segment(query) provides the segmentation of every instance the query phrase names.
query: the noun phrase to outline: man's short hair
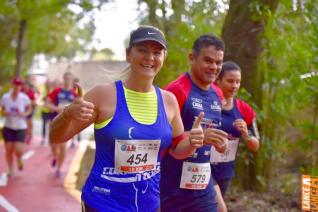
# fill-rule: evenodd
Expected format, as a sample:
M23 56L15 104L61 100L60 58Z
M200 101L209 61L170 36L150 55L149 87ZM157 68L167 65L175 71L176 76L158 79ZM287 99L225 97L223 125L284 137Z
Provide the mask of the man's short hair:
M197 55L199 54L201 49L204 48L211 46L213 46L218 50L224 51L225 49L225 45L223 41L223 40L212 34L204 34L197 38L194 43L192 49L193 53Z

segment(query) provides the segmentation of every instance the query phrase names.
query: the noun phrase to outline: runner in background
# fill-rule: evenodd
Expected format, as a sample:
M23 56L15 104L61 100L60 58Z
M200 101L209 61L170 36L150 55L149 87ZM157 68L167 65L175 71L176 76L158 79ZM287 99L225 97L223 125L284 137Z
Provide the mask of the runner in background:
M255 152L259 149L259 136L256 124L256 115L253 109L247 103L240 99L236 98L237 92L239 91L241 79L241 68L235 63L231 61L228 61L223 63L221 71L217 80L217 84L223 92L225 99L222 110L222 125L221 129L228 133L228 149L223 153L219 153L213 146L211 149L211 159L212 173L213 177L216 181L215 189L217 193L218 206L220 205L219 211L227 211L223 198L226 192L231 179L234 177L235 165L235 161L240 138L246 143L248 149Z
M224 44L222 40L213 35L202 35L196 39L193 45L192 50L189 54L190 70L168 85L166 89L174 94L178 101L183 123L186 131L191 129L193 123L198 114L203 111L205 115L201 125L204 131L204 141L206 145L200 148L191 156L183 160L178 160L173 157L173 153L169 152L162 162L161 177L161 212L167 212L196 211L217 211L217 206L215 198L215 193L213 189L213 180L211 176L210 159L210 153L211 145L215 146L220 151L224 151L226 147L227 133L219 129L221 122L221 102L222 96L221 92L213 83L216 79L221 69L224 52Z
M46 101L47 103L48 94L52 92L54 89L55 88L60 87L59 82L60 81L56 80L50 81L48 78L45 83L45 88L44 93L42 99L41 109L42 127L42 139L41 144L44 145L48 144L48 135L49 125L53 119L56 114L56 113L51 111L49 107L47 106Z
M60 114L66 106L72 103L77 95L73 88L74 78L73 74L70 72L65 72L63 75L63 83L62 87L58 87L53 90L52 92L48 94L47 103L47 107L55 114L52 116L56 116L59 112ZM55 174L57 178L61 176L61 167L63 164L66 152L66 144L64 143L60 144L50 143L51 148L53 156L52 163L51 162L52 167L53 167L57 166Z
M28 96L31 101L32 111L27 117L27 123L28 127L26 132L26 136L25 143L29 145L32 140L33 136L33 117L36 109L37 103L37 99L39 96L39 91L33 83L32 85L32 80L31 82L30 77L28 77L24 82L24 83L22 91Z
M12 89L8 92L3 95L1 101L2 112L4 117L4 126L2 132L5 143L6 156L6 160L8 167L8 176L12 176L14 173L13 163L14 161L14 155L16 155L18 167L19 170L22 170L24 166L22 158L27 127L27 123L26 118L32 111L31 102L28 96L21 91L23 87L23 82L21 78L16 78L12 80Z
M82 203L83 211L127 211L154 212L159 210L160 206L159 182L160 178L160 163L170 145L174 147L172 151L175 157L180 158L188 157L199 147L203 146L203 132L199 125L204 115L202 112L189 130L189 136L185 135L176 99L172 94L153 85L153 80L160 70L165 59L167 46L163 33L155 27L149 26L142 26L130 33L129 45L126 51L126 60L130 65L125 80L98 86L89 91L83 98L78 98L59 115L53 120L50 135L50 141L54 143L63 143L93 123L96 143L96 150L95 161L90 174L83 188L82 197Z

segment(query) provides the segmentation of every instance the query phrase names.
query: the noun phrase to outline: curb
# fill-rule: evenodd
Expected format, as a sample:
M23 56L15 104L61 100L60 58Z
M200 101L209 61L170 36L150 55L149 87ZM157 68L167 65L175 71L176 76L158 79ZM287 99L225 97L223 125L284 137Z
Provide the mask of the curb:
M77 175L80 169L82 159L87 148L88 142L89 144L88 140L82 140L74 156L70 165L70 167L64 180L64 187L68 193L72 196L80 203L81 203L81 191L80 191L76 189Z

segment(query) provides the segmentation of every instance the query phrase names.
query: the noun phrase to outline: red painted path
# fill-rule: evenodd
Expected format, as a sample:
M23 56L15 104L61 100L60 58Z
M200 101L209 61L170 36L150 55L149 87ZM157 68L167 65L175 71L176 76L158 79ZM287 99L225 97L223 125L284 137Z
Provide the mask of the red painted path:
M36 137L30 145L26 145L25 152L29 152L34 153L31 157L24 162L24 170L22 171L15 170L15 175L7 180L8 182L6 186L0 186L0 212L7 211L3 205L4 199L21 212L32 212L36 211L43 212L41 211L52 212L68 212L81 211L80 203L71 196L66 190L63 185L65 177L71 163L74 154L77 148L69 149L67 151L67 155L62 170L62 175L60 178L56 178L54 174L55 169L51 168L51 155L49 147L40 144L40 138ZM0 146L0 175L5 172L7 168L5 160L5 154L3 142Z

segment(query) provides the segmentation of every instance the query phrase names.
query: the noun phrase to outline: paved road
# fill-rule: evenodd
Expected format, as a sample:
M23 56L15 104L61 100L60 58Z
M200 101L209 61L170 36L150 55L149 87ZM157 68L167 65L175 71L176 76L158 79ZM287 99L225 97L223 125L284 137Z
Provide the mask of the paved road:
M34 121L34 138L30 145L26 146L26 151L24 155L25 167L23 171L16 170L14 176L6 181L6 177L5 173L6 169L4 148L4 144L0 144L0 212L5 211L38 212L46 211L55 212L65 211L67 212L80 211L81 209L80 203L71 196L66 190L63 185L65 176L69 169L73 157L78 147L68 149L66 159L62 169L62 178L56 178L54 174L54 169L50 166L51 158L51 154L48 146L40 144L42 139L40 135L41 129L41 121ZM87 129L81 134L83 139L91 138L92 128Z

